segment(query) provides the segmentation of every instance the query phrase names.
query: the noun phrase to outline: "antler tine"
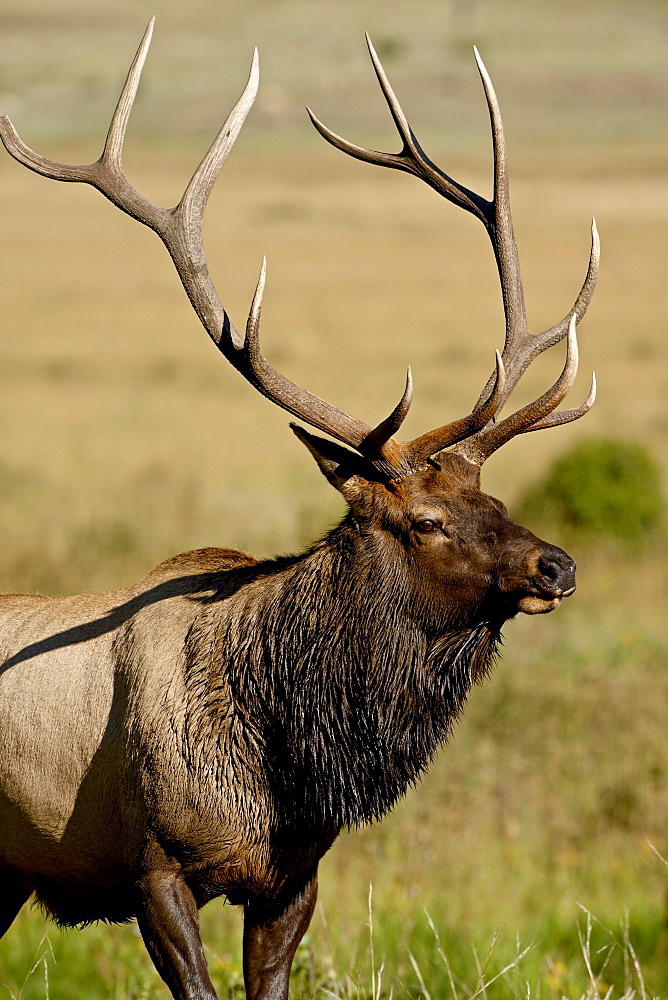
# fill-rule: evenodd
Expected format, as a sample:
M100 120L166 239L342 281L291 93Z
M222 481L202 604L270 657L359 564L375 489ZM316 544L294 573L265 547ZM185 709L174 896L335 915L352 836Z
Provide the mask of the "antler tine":
M539 334L526 333L514 343L512 358L512 368L507 382L504 401L509 397L512 390L533 360L545 351L559 343L568 333L570 324L574 315L576 324L580 322L585 314L594 292L599 272L600 256L600 242L595 220L591 221L591 246L587 272L582 286L570 311L559 323ZM481 393L474 412L483 405L491 390L494 376L492 376ZM541 429L545 426L555 426L554 422L542 424L534 429ZM569 419L577 419L577 414ZM576 410L567 412L576 414ZM592 398L590 406L594 404Z
M202 230L204 213L208 199L222 167L228 156L254 103L259 88L259 54L255 47L252 59L248 81L241 96L192 176L179 203L173 211L174 217L178 219L179 233L187 250L188 264L188 283L177 266L184 287L199 318L216 344L223 350L221 339L227 333L231 347L238 348L243 345L243 338L229 320L221 322L220 313L224 311L209 275L203 244ZM205 279L205 295L192 295L191 290L201 292L197 276L198 258L203 262ZM214 305L212 316L207 308L209 298Z
M413 396L413 384L411 368L408 366L405 387L403 395L391 414L373 429L362 444L367 451L381 450L399 429L409 411Z
M115 172L122 174L122 152L127 126L139 85L141 76L152 38L155 21L155 15L150 20L138 49L133 60L115 110L111 120L101 160L105 164Z
M583 416L590 410L594 403L596 398L597 388L596 375L592 371L592 381L590 391L585 401L578 406L565 410L555 412L524 429L519 433L524 433L562 425L573 421Z
M512 386L512 361L516 340L527 330L527 323L521 271L511 215L505 137L499 105L493 85L478 51L474 46L474 53L483 86L489 113L492 133L494 169L494 192L491 217L488 221L488 230L496 258L500 279L506 325L506 339L503 355L507 373L506 396L510 393Z
M584 415L593 404L595 396L595 379L588 399L580 407L558 413L552 413L573 387L578 367L578 349L576 331L577 316L573 313L569 322L566 360L561 374L553 386L538 399L522 408L499 423L486 427L473 436L457 445L454 450L473 464L480 465L496 450L516 435L531 430L536 430L565 423Z
M306 110L315 128L330 144L353 157L362 161L403 170L412 173L416 173L400 154L392 154L368 149L356 145L343 138L323 124L307 105Z
M442 450L475 434L488 424L494 417L503 403L506 379L504 364L500 353L496 350L496 368L494 386L485 404L465 417L431 431L411 441L407 446L416 460L424 460Z
M367 149L356 145L344 139L325 126L307 106L307 111L317 131L335 147L359 160L408 172L423 180L445 198L475 215L487 226L491 203L451 178L433 163L427 156L417 140L398 101L368 34L366 38L372 62L383 93L403 144L401 153L393 154Z

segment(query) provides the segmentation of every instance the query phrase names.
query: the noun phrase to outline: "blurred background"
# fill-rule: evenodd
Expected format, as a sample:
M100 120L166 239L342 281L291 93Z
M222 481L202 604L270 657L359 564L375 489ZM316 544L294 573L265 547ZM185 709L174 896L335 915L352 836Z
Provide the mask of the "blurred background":
M424 782L379 826L342 837L322 865L321 902L296 964L295 995L472 997L561 996L668 996L666 723L667 685L665 476L668 454L666 259L668 236L666 145L668 8L663 0L411 0L230 0L226 3L125 0L4 0L0 12L0 105L28 144L49 158L79 164L97 158L122 82L150 14L158 14L155 34L126 142L125 167L137 190L160 205L176 204L189 176L245 84L253 45L261 49L261 94L209 202L205 234L210 264L223 304L242 328L263 254L269 258L263 320L264 355L291 378L372 425L393 409L411 363L416 397L404 431L408 438L470 410L504 340L501 301L491 248L481 226L411 177L352 161L324 143L306 120L305 103L334 130L359 144L395 151L398 141L368 59L363 34L368 29L414 130L430 157L457 180L489 197L492 158L487 113L471 49L477 43L497 90L505 122L515 223L532 330L549 327L569 311L587 269L590 217L596 216L602 243L601 279L580 331L581 367L571 406L585 397L595 368L600 393L592 413L575 425L514 440L485 465L483 484L537 533L569 549L579 561L579 592L555 614L508 623L503 659L488 686L473 693L465 718ZM1 513L0 584L3 590L68 593L127 585L174 552L205 545L237 546L260 556L299 550L335 524L344 507L287 428L289 417L256 394L220 357L195 318L160 241L86 186L55 184L28 172L4 153L0 163ZM165 996L132 927L62 934L28 911L0 946L0 997ZM210 962L221 997L240 993L239 913L214 903L202 914ZM518 405L539 395L562 369L561 345L535 364L516 393ZM366 907L373 884L373 936Z

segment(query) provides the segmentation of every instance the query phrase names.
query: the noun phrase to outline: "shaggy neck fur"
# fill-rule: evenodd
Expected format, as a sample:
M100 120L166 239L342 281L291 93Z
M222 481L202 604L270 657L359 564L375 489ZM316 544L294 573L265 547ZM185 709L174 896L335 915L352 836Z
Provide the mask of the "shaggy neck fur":
M221 653L207 678L200 676L200 707L204 696L208 728L218 713L216 731L229 733L226 751L248 775L248 769L270 782L275 823L288 837L306 829L330 831L371 821L385 814L425 770L440 743L446 740L471 686L488 672L499 637L498 629L480 621L466 625L448 622L448 607L418 607L405 590L404 574L387 572L385 559L375 557L368 539L362 540L350 517L302 557L256 565L242 611L218 624L215 644ZM252 589L259 576L263 587ZM224 688L231 699L219 697Z

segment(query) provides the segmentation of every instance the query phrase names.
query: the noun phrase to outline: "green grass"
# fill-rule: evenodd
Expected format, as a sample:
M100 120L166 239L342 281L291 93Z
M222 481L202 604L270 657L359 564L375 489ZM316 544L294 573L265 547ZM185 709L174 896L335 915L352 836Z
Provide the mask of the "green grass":
M431 155L456 177L486 193L490 174L486 115L468 46L475 35L498 87L508 134L514 211L532 326L548 326L569 309L587 264L589 215L597 216L603 247L601 283L580 333L582 370L572 401L586 396L590 368L597 369L600 399L581 425L525 437L503 449L484 469L484 487L513 505L543 477L553 458L580 438L603 435L646 442L664 473L667 467L665 270L668 212L662 132L665 102L664 3L503 3L416 4L310 0L217 5L159 0L156 38L130 134L127 162L134 184L158 203L174 203L211 135L243 85L251 43L262 45L263 83L257 108L228 163L208 209L207 247L222 299L241 326L263 252L270 260L262 339L267 357L296 380L370 423L388 413L401 391L406 363L412 363L417 393L405 433L410 437L468 410L483 384L502 336L500 299L491 254L479 226L409 178L347 161L302 126L304 101L351 139L390 149L397 144L366 59L361 33L368 26ZM453 739L424 780L381 825L341 837L322 865L320 905L295 967L296 996L483 998L561 997L666 997L668 804L665 757L667 545L662 535L639 553L586 545L556 526L549 539L576 548L579 592L554 614L509 623L503 659L489 684L475 692ZM235 545L260 554L297 549L324 531L342 513L339 500L288 431L287 420L229 370L197 325L158 241L89 190L47 183L4 158L0 162L2 361L0 488L2 589L62 593L125 585L176 551L208 544ZM50 11L41 0L16 0L2 6L1 102L24 137L47 155L81 163L97 155L117 89L150 11L135 3L69 0ZM0 945L0 996L58 1000L166 996L133 926L63 934L27 910ZM241 996L240 913L214 902L202 915L209 960L220 996ZM559 367L561 355L538 363L518 401L540 394ZM494 941L486 982L530 948L518 965L482 991L479 974ZM369 941L368 884L373 883L373 960Z

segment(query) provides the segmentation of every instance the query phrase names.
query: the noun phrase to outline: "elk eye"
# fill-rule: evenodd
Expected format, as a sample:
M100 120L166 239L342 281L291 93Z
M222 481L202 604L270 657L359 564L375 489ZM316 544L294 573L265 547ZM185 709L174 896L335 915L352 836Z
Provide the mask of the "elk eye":
M417 521L414 526L417 531L423 534L433 533L439 529L439 524L435 521L431 519L422 519L424 520Z

